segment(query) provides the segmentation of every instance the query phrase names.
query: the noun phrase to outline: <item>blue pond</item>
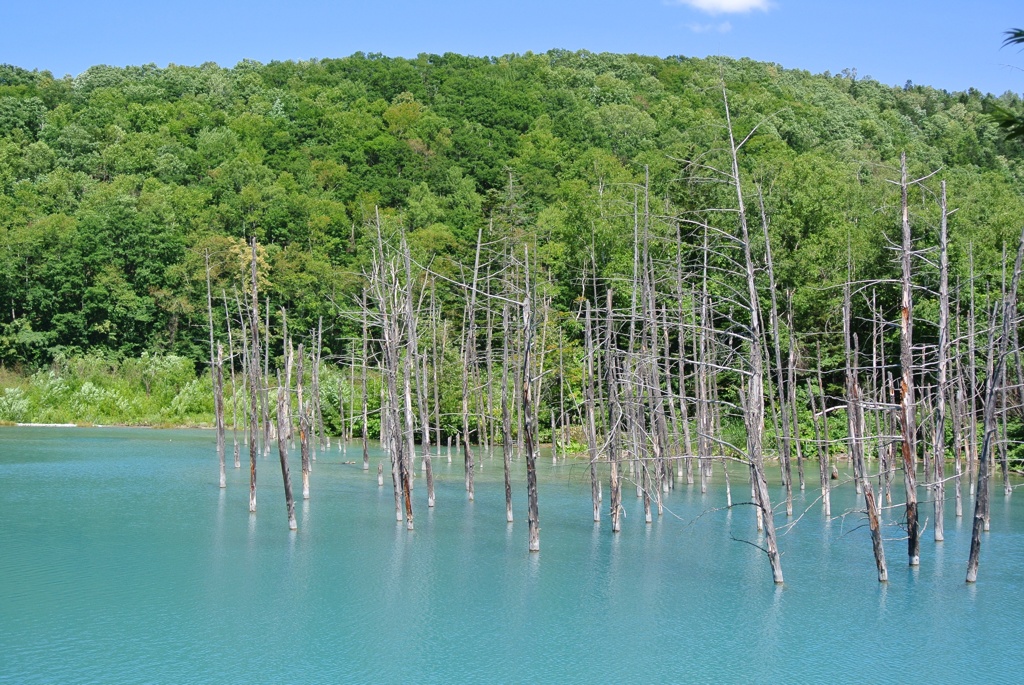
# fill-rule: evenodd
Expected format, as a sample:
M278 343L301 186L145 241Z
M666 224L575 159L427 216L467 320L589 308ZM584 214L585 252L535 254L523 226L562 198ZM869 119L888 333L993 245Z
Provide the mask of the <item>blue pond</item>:
M288 529L277 454L259 460L258 514L248 514L248 465L228 471L228 488L218 489L213 434L199 430L0 428L0 683L303 683L908 682L1020 682L1022 664L1024 494L1005 499L997 487L977 585L964 584L971 518L956 519L948 499L945 542L936 544L926 528L920 568L908 568L897 508L885 512L890 583L877 583L867 528L849 483L833 492L833 519L823 518L815 483L796 495L794 523L779 538L787 584L776 588L758 541L741 469L732 467L733 509L725 509L725 486L717 481L706 495L680 482L665 498L665 515L645 526L641 501L627 488L623 531L612 536L604 503L602 524L592 523L588 472L582 462L540 460L541 553L527 553L525 465L515 463L515 523L506 524L500 455L482 460L474 502L467 502L460 459L434 458L438 506L428 511L424 478L416 479L415 532L396 522L389 477L377 488L375 448L370 472L361 471L357 446L320 453L312 475L311 500L297 502L298 532ZM776 468L772 496L782 499ZM293 477L298 488L298 458L292 454ZM784 509L777 509L776 524L787 524Z

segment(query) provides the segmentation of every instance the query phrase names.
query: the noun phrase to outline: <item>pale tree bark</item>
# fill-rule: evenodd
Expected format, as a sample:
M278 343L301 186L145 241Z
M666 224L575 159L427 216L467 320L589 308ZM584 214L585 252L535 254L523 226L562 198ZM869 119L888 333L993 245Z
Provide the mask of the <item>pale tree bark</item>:
M531 376L531 356L535 322L532 307L532 297L529 272L529 255L527 249L526 254L525 296L522 305L522 315L524 328L522 402L524 425L524 437L527 465L528 527L529 543L528 547L530 552L539 552L539 515L537 483L535 432L532 391L533 383Z
M294 502L292 492L288 461L286 413L285 395L287 390L281 383L280 374L278 374L277 407L277 437L284 489L289 530L297 530Z
M758 506L763 515L766 549L775 583L783 583L781 560L777 545L771 502L764 470L761 437L764 395L763 390L763 363L761 351L762 336L760 322L759 297L756 286L754 262L752 258L738 160L738 148L733 135L727 97L723 87L723 93L732 165L732 179L735 185L740 233L746 276L750 320L749 365L750 378L744 415L747 437L747 455L752 467Z
M901 153L901 166L902 249L901 253L902 283L900 330L901 356L901 397L900 410L902 441L902 457L906 497L906 518L909 564L916 567L920 562L920 547L916 484L916 425L912 353L913 335L913 307L911 273L911 263L912 247L907 194L908 190L906 155Z
M605 351L605 369L607 376L609 422L608 427L607 448L610 467L610 515L612 523L612 533L618 533L621 529L621 484L619 470L618 439L622 414L618 399L618 380L616 372L616 356L614 342L614 324L613 291L610 287L607 291L607 307Z
M466 332L464 337L462 381L462 437L465 471L465 485L469 501L474 500L474 457L470 442L469 411L469 382L475 363L476 333L475 316L476 296L480 264L480 257L482 241L482 226L478 231L472 283L466 310Z
M594 393L594 347L590 303L588 299L585 303L585 326L586 366L585 370L586 378L584 402L586 414L589 463L590 469L593 512L593 522L600 522L600 504L599 483L596 465L598 457Z
M204 252L207 295L210 365L210 371L212 387L214 398L215 422L217 435L216 448L219 465L219 488L226 488L226 481L224 430L223 370L223 357L222 350L218 350L219 354L215 355L214 344L214 333L211 282L211 269L208 249Z
M310 454L310 412L304 397L304 360L305 356L304 345L300 343L297 351L298 359L296 371L297 385L296 390L299 421L299 436L303 491L303 498L308 500L309 494Z
M249 315L251 347L249 357L249 388L250 396L249 419L250 486L250 512L256 512L256 480L257 469L256 465L258 450L258 415L260 379L259 354L260 345L259 330L259 312L257 266L257 241L253 237L251 245L251 309Z
M944 481L946 396L948 389L948 371L949 303L947 222L948 214L946 199L946 181L941 182L941 191L940 252L939 269L940 273L937 366L937 377L935 421L936 428L933 433L933 457L934 541L944 541L944 511L945 489Z
M225 429L225 412L223 366L223 345L218 342L216 362L213 370L215 391L214 396L217 451L219 460L219 488L226 488Z
M1022 231L1010 289L1002 304L1002 329L997 343L995 342L994 319L990 327L989 344L990 371L986 377L982 451L979 459L975 508L966 582L973 583L977 580L982 532L988 528L991 482L990 461L996 435L996 410L999 379L1006 361L1008 342L1011 336L1011 327L1016 325L1017 295L1024 256L1024 231Z
M502 355L501 405L502 419L502 445L506 511L507 523L513 523L513 517L511 475L512 443L511 416L509 402L509 367L510 325L508 304L504 304L502 311L502 330L503 334Z
M226 297L226 293L222 288L222 299L224 304L229 346L229 357L231 366L230 370L233 412L233 446L234 468L240 468L240 448L238 438L238 411L237 392L235 368L235 355L233 345L233 338L231 321Z

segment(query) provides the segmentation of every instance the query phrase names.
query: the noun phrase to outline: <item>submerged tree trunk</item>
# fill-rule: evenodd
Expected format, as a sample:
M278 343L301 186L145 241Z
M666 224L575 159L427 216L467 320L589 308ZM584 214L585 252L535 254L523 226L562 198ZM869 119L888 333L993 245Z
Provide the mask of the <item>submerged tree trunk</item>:
M219 460L219 488L226 488L225 428L225 412L223 366L223 344L217 343L217 356L214 368L214 383L215 391L214 396L217 452Z
M303 380L304 372L304 345L300 344L298 348L298 362L296 370L297 382L296 392L297 396L297 406L299 417L299 435L303 490L303 498L308 500L309 494L310 450L309 437L310 425L309 410L304 398Z
M738 149L733 136L727 97L723 89L732 165L732 179L735 185L740 234L745 269L750 320L749 363L750 376L744 415L747 437L747 453L752 466L757 503L763 515L766 549L775 583L783 583L781 559L778 549L769 492L764 470L761 436L764 397L763 370L759 300L756 283L754 262L751 254L750 239L746 219L738 160Z
M1002 329L997 345L994 341L994 326L990 327L989 344L990 371L987 375L985 393L982 452L979 458L975 510L966 581L973 584L977 579L982 531L987 530L990 503L991 477L990 461L996 435L996 410L998 389L998 381L1001 377L1007 354L1007 348L1012 326L1016 325L1017 295L1024 257L1024 231L1022 231L1015 264L1011 287L1002 304Z
M470 442L469 405L469 379L475 364L476 333L475 320L475 307L480 261L480 255L482 240L482 227L478 233L472 285L469 295L466 313L466 322L467 328L464 340L463 358L464 366L462 372L462 439L464 456L465 476L465 486L470 501L474 500L474 457Z
M257 246L256 239L252 238L251 277L251 309L249 315L251 347L249 355L249 391L250 395L249 418L250 489L250 512L256 512L256 478L257 470L256 465L258 450L258 415L260 378L259 355L259 308L257 286Z
M598 456L594 399L594 365L593 360L594 354L593 335L591 317L591 306L588 299L585 303L585 312L586 380L584 401L586 414L588 448L594 522L600 522L600 505L599 482L597 474L596 464Z
M902 286L900 331L901 353L901 410L902 456L906 496L906 518L909 564L916 567L920 562L920 547L916 485L916 426L912 355L913 333L913 308L911 274L911 261L912 247L907 194L908 188L906 162L906 156L903 152L901 159L902 250L901 254L902 274Z
M524 435L527 465L528 527L530 552L539 552L539 517L536 462L535 432L532 391L533 381L530 370L534 325L534 315L532 311L528 267L529 259L527 251L526 261L527 267L525 296L522 305L522 311L524 330L522 403L524 422Z
M229 347L229 352L231 383L233 414L233 455L235 468L240 468L240 448L238 438L238 412L237 391L235 369L235 355L233 345L233 338L231 321L226 297L226 293L222 288L222 298L224 305Z
M511 474L512 444L511 418L508 389L509 381L509 355L510 333L509 308L506 303L502 311L503 348L501 394L502 430L502 445L506 511L507 522L512 524L513 518Z
M607 377L609 421L608 426L607 448L610 471L610 515L612 523L612 533L618 533L621 529L621 484L619 472L618 438L621 419L621 410L618 399L616 364L614 341L613 291L610 287L607 291L606 348L605 369Z
M287 417L285 397L286 389L281 385L279 373L278 378L277 405L277 438L284 488L289 530L297 530L294 501L292 493L288 461L287 438Z
M361 433L363 462L363 470L369 470L368 439L368 396L367 392L368 354L368 325L367 318L368 314L365 289L361 297L362 320L362 348L361 371L362 417Z
M934 517L934 541L939 542L944 540L944 506L945 494L944 475L945 453L945 420L947 387L949 318L948 255L947 226L946 183L942 180L941 187L940 258L940 278L937 365L938 365L936 399L933 463L934 471L933 481Z

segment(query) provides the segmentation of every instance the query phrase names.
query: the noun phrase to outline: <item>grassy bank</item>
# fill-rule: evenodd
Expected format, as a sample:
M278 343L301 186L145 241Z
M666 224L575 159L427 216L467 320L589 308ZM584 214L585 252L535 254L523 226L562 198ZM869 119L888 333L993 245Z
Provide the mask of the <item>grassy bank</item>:
M117 360L95 355L57 358L48 368L28 374L0 368L0 422L99 424L150 426L209 426L213 415L213 404L208 375L198 376L191 360L176 356L153 356L145 354L138 358Z

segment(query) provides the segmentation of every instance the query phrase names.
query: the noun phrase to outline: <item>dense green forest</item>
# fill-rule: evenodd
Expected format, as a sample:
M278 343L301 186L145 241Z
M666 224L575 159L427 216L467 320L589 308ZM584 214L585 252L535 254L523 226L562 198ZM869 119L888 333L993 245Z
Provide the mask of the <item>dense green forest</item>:
M792 293L794 332L826 333L819 341L840 357L842 282L898 277L899 207L899 156L905 151L912 178L938 172L910 193L916 241L934 246L939 179L949 187L952 280L998 291L1005 249L1014 252L1024 211L1024 145L1005 138L990 114L995 108L1021 115L1024 104L1013 94L951 93L913 84L894 88L850 73L817 75L750 60L672 58L555 51L487 59L450 54L404 59L359 53L343 59L189 67L94 67L74 78L0 65L0 365L18 376L88 358L116 366L135 359L185 358L199 370L208 358L206 255L218 308L246 283L249 238L260 243L260 288L275 310L286 307L292 331L309 332L324 318L324 358L355 359L361 342L358 306L376 237L376 217L407 240L417 263L465 283L480 231L489 243L502 239L532 248L557 336L582 350L579 300L591 282L597 304L607 285L633 276L635 219L643 194L662 240L654 249L670 264L679 227L689 213L733 205L728 184L707 183L703 168L725 168L725 93L737 139L745 139L740 172L750 190L749 215L768 217L778 293ZM465 302L462 290L439 288L440 310L458 340ZM899 288L893 287L878 306L894 321ZM923 289L920 310L927 318L933 297ZM217 316L218 339L224 337L223 315Z

